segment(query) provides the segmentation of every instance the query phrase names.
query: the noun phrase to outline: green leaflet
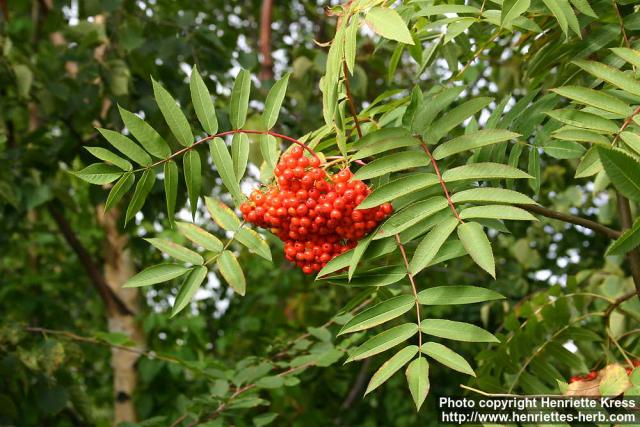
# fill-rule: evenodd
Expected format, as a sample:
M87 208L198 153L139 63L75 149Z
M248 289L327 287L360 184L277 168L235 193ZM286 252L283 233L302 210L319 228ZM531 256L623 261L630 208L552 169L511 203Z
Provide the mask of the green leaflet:
M153 89L156 101L164 118L168 125L172 133L180 144L184 146L191 146L194 142L194 137L188 121L172 96L159 83L152 79Z
M628 148L629 148L637 154L640 154L640 136L636 133L631 132L627 131L620 132L620 137Z
M364 359L385 351L407 340L417 333L418 329L418 325L411 323L406 323L391 328L380 333L371 338L353 350L350 356L345 363Z
M510 26L513 20L517 18L523 14L527 11L530 5L530 0L505 0L502 5L501 14L501 24L504 26Z
M458 226L457 231L458 236L465 249L474 261L477 264L495 278L495 264L490 242L484 232L481 224L474 222L467 222Z
M246 282L244 274L241 267L236 258L230 251L226 250L216 259L217 267L224 278L231 288L237 293L242 296L244 296L246 291Z
M558 121L575 127L592 130L605 133L616 133L618 130L618 126L613 121L594 114L576 110L562 109L564 110L555 110L546 112L546 114Z
M470 365L462 356L445 346L441 344L433 342L428 342L423 345L422 350L423 353L444 365L459 372L476 377L475 373Z
M172 159L164 164L164 186L166 201L167 216L170 222L172 229L175 225L174 217L177 195L179 174L177 165Z
M173 317L186 307L206 277L208 271L205 266L195 266L186 277L180 288L171 312L171 317Z
M190 263L194 265L201 265L205 262L200 254L187 248L181 246L169 240L157 238L146 238L145 240L164 253L172 257L184 262Z
M133 195L127 209L125 217L125 225L142 207L155 182L156 176L152 169L146 169L143 173L136 187Z
M393 9L382 7L372 7L367 13L364 19L368 26L376 33L385 38L411 45L415 44L414 43L409 30L399 14Z
M218 225L225 230L230 231L237 231L240 227L240 221L234 212L225 204L222 201L214 199L210 197L205 197L205 204L211 216Z
M501 129L485 129L473 133L460 136L444 143L438 146L433 152L433 156L437 161L454 154L482 147L517 138L520 134Z
M543 148L546 153L551 156L557 159L570 159L579 158L583 156L586 150L582 145L576 142L570 141L562 141L556 139L548 142Z
M327 278L331 283L351 287L378 287L391 285L403 279L407 275L404 265L393 265L374 268L359 273L355 275L349 280L347 275L340 275Z
M379 228L373 240L376 240L396 234L408 228L421 220L430 216L447 207L447 202L445 198L441 196L437 196L425 200L416 202L391 215Z
M427 156L420 152L416 151L403 151L403 152L387 155L377 159L360 168L355 174L355 179L365 180L389 173L412 168L429 166L430 162Z
M568 29L571 28L577 36L581 38L581 33L579 24L576 16L567 0L542 0L556 18L564 34L568 39Z
M450 13L465 14L463 13L476 14L480 14L480 9L476 7L465 5L449 4L433 5L427 4L426 6L422 6L413 16L425 16L442 15Z
M400 295L384 301L372 307L366 309L355 316L343 326L338 335L355 332L368 329L389 321L400 316L408 311L415 306L414 298L410 295Z
M130 162L122 158L110 151L104 148L100 147L83 147L88 151L94 156L99 159L109 163L125 171L129 171L133 168Z
M592 131L576 128L569 126L565 126L560 129L552 133L552 137L558 139L567 141L584 142L599 144L609 145L610 143L609 139L605 136Z
M537 147L533 146L529 151L528 164L528 172L533 178L528 183L532 190L537 194L539 193L541 185L541 174L540 155L539 151Z
M149 267L127 280L123 287L124 288L142 287L165 282L181 276L190 270L190 269L181 265L168 263L166 264L162 264Z
M350 157L353 160L361 159L394 149L417 145L421 142L409 134L406 129L400 128L386 128L375 131L369 133L351 147L357 152Z
M424 99L419 109L416 113L413 121L414 125L413 131L417 133L422 134L426 131L439 113L449 106L452 102L456 100L465 88L466 87L461 86L447 88L442 90L436 94Z
M429 366L426 358L420 356L410 363L405 372L407 378L409 389L417 409L419 411L427 396L430 388L429 379Z
M530 213L520 208L514 206L496 205L487 205L483 206L476 206L465 208L460 212L460 216L462 219L483 218L487 218L509 220L528 220L537 221L537 218Z
M432 229L421 241L418 245L410 262L409 269L413 275L417 274L429 265L436 256L445 242L458 225L458 221L455 217L451 216L443 222Z
M107 198L105 205L105 211L109 210L112 207L119 202L126 193L130 190L133 185L135 181L135 175L131 172L127 172L120 178L112 188Z
M484 97L479 97L466 102L450 110L439 119L434 122L427 130L425 137L427 143L431 144L435 144L451 130L462 123L466 119L475 114L487 106L492 100L492 98Z
M233 163L234 171L237 180L240 181L244 175L247 167L250 148L250 143L247 135L237 133L233 135L231 149L231 155Z
M194 219L197 209L197 203L199 198L201 186L201 163L199 153L195 150L191 150L184 154L183 163L183 170L188 193L192 216Z
M471 286L438 286L426 289L418 293L418 299L421 305L459 305L490 301L506 298L504 296L492 290L486 288Z
M356 246L353 250L353 254L349 263L348 275L348 279L351 279L362 256L368 247L371 242L373 236L374 235L370 234L359 241Z
M192 223L178 222L177 227L181 234L194 243L206 249L215 253L220 253L223 249L223 244L217 237L205 230Z
M286 93L289 78L290 74L288 73L273 85L266 98L264 111L262 115L263 119L263 123L268 131L270 129L276 124L280 109Z
M358 207L360 209L365 209L374 207L390 201L402 196L412 193L418 190L430 187L439 183L437 176L432 173L417 173L415 174L405 175L375 189Z
M224 140L218 137L209 143L211 157L222 180L225 186L232 196L236 205L240 204L244 197L240 189L238 181L239 181L234 172L234 165Z
M381 385L385 382L412 359L418 352L418 347L414 345L410 345L399 351L385 362L380 367L374 374L368 384L365 394L366 395Z
M74 175L83 180L92 184L99 185L103 185L114 181L123 175L123 171L119 168L115 166L102 163L94 163L79 171L72 172Z
M191 73L190 86L191 97L196 115L205 132L210 135L214 135L218 130L218 123L214 103L205 83L198 71L196 66L194 66Z
M442 177L445 182L451 182L465 180L478 180L503 179L514 179L525 178L530 179L532 176L520 170L508 165L486 162L488 163L474 163L461 166L443 172Z
M640 201L640 163L632 157L621 150L606 148L598 145L597 149L600 159L609 178L618 191L628 198L635 201Z
M628 48L618 47L620 48L611 48L611 51L622 59L636 67L640 67L640 51Z
M345 32L345 39L344 54L345 62L350 73L353 74L355 65L357 45L357 35L359 30L360 24L360 18L358 14L354 14L351 18L348 26Z
M477 202L509 203L516 204L536 204L536 202L524 194L511 190L494 187L480 187L462 191L452 195L451 199L454 203Z
M237 76L232 89L230 101L230 108L229 119L233 129L241 129L245 123L247 114L251 85L251 78L250 74L247 70L241 69Z
M150 156L139 146L132 140L118 132L106 129L99 128L97 129L108 142L115 148L123 154L135 162L143 166L147 166L151 164L152 160Z
M491 333L475 325L467 323L447 320L443 319L423 319L421 323L421 330L426 334L452 340L468 342L499 342L499 340Z
M635 79L629 74L623 72L608 65L607 65L593 61L581 60L574 60L573 63L592 75L636 96L640 96L640 82Z
M589 149L583 157L580 162L576 170L575 178L582 178L591 176L596 174L600 172L603 168L602 164L600 161L597 149L595 146Z
M571 2L575 8L585 15L590 16L594 18L598 18L598 16L593 9L592 9L587 0L571 0Z
M163 159L169 157L171 154L171 150L169 146L166 142L155 129L142 119L136 115L118 105L119 111L124 124L133 136L142 146L145 150L155 157Z
M246 247L252 252L256 254L269 261L272 261L272 258L269 246L266 242L258 233L253 230L243 227L238 230L234 235L235 240L236 240L240 243Z
M620 99L601 90L596 90L578 86L564 86L564 87L553 89L552 90L560 95L573 100L581 104L592 106L596 108L618 114L625 117L629 116L634 111L631 107Z
M624 232L618 239L614 241L608 249L605 255L621 255L637 247L640 243L640 217L634 221L633 226L629 229Z

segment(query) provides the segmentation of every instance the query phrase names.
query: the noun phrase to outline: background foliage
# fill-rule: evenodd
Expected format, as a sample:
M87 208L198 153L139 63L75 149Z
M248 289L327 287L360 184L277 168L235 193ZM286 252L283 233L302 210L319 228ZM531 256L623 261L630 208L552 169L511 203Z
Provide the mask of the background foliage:
M639 305L633 291L640 282L635 215L640 198L638 168L640 95L637 4L633 1L523 0L453 2L429 1L383 2L370 0L335 6L305 1L273 6L272 45L276 78L255 78L262 69L258 48L260 2L86 2L44 1L3 3L0 67L0 178L1 251L0 423L12 425L198 425L435 425L435 396L461 394L460 384L489 393L562 393L569 376L636 359ZM238 128L264 131L263 112L270 88L289 72L287 92L274 130L305 141L328 156L363 156L368 165L352 167L376 189L411 171L430 175L432 184L393 199L398 218L384 239L374 240L345 276L314 282L284 261L277 239L264 233L271 249L272 263L232 243L246 280L246 296L237 296L238 282L212 272L190 303L178 279L122 294L117 265L137 272L166 259L142 238L164 238L192 248L167 213L165 184L171 171L161 169L146 198L131 209L131 193L105 217L110 178L103 173L93 187L72 173L96 162L86 147L112 148L95 128L111 129L110 141L124 129L119 107L138 114L162 135L172 153L206 135ZM363 398L371 377L398 349L342 366L346 357L362 358L370 338L395 326L416 322L411 283L394 235L398 231L408 254L418 291L442 290L446 298L420 293L425 339L448 345L458 356L433 345L428 356L429 398L417 413L427 390L412 379L424 377L424 361L412 365L409 384L401 372ZM189 153L199 153L200 172L176 157L180 183L176 194L177 221L197 223L225 243L231 235L212 220L206 205L221 200L231 207L241 196L203 144ZM371 331L337 335L354 314L371 306L404 297L401 313ZM268 178L273 154L262 136L247 135L249 167L239 187L246 191ZM136 354L134 394L122 395L115 380L117 349ZM212 111L207 104L199 111L189 86L196 65L214 99L218 129L201 117ZM453 286L475 286L473 304L450 305ZM254 83L246 121L242 89L231 89L241 81ZM386 128L401 128L407 133L380 150ZM169 120L166 108L177 108L166 96L177 99L187 123ZM130 400L136 416L119 418L112 409ZM520 192L465 193L478 184ZM422 202L428 198L443 207L427 218ZM438 177L440 172L456 206L450 210ZM447 324L435 333L433 317L473 325ZM133 329L113 327L120 318L135 318ZM400 143L408 135L419 135L427 145ZM416 337L400 335L410 357ZM361 142L350 109L352 104L365 136ZM146 163L145 154L125 152L136 163ZM373 276L367 270L385 265L395 266ZM350 267L350 254L332 265ZM170 319L177 300L185 310ZM407 216L418 224L405 230Z

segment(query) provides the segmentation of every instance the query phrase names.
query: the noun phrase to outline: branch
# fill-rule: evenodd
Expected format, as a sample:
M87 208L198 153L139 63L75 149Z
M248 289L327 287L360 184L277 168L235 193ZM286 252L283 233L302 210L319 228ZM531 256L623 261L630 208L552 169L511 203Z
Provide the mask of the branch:
M563 213L540 206L536 205L532 205L516 204L516 206L524 210L550 218L577 225L590 229L595 232L603 235L611 239L616 239L621 236L621 232L610 228L591 220L577 216Z
M88 275L93 286L100 296L109 314L121 313L122 314L133 314L108 285L102 273L87 250L81 242L62 213L51 201L47 206L48 211L56 223L61 233L76 254Z
M261 12L260 31L259 46L262 57L260 74L259 75L260 80L264 81L273 79L273 62L271 48L271 29L273 5L273 0L263 0Z
M71 340L81 342L113 348L137 354L150 359L156 359L180 365L188 369L193 369L187 366L178 359L151 351L145 351L132 347L105 342L92 337L78 335L72 332L60 330L55 330L38 327L26 327L25 330L29 332L42 334L43 335L55 335L62 336Z
M640 253L636 247L627 253L627 257L637 295L640 299ZM623 229L628 229L632 227L633 221L631 213L629 200L620 193L616 191L617 198L618 210L620 217L620 221Z
M609 318L615 309L616 309L623 303L634 297L637 293L634 291L623 295L611 303L607 309L604 314L604 319L609 319Z

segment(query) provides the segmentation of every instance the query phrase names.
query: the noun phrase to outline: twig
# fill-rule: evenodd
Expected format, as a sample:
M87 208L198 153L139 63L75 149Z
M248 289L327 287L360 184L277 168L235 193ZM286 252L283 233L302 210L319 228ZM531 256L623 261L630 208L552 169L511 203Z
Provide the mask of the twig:
M622 34L624 43L625 43L626 47L631 48L631 45L625 30L623 17L622 17L616 2L616 0L612 0L612 4L620 26L620 30Z
M362 138L362 132L357 114L357 111L355 105L354 100L351 93L350 84L348 75L349 73L347 65L345 61L343 61L344 82L345 86L346 94L348 102L350 109L359 138Z
M524 210L550 218L577 225L590 229L611 239L616 239L621 236L621 232L610 228L591 220L577 216L563 213L540 206L536 205L532 205L517 204L514 205Z
M102 273L85 247L80 241L61 211L52 202L48 202L47 208L51 216L54 220L64 238L74 251L88 275L93 286L97 291L106 307L108 314L114 314L118 313L125 314L133 314L126 305L113 291L106 281Z
M629 117L626 118L621 127L615 135L613 140L611 145L615 145L619 138L621 133L632 123L634 117L640 114L640 106L638 106L632 113Z
M451 80L456 80L460 78L464 73L481 54L500 34L500 29L493 34L491 38L476 50L473 56L464 66Z
M422 351L422 337L421 322L420 305L417 292L417 288L415 282L412 272L410 271L409 262L406 253L405 249L401 241L399 234L395 234L395 239L400 250L407 273L412 289L416 307L416 313L417 317L418 329L419 351Z
M154 167L173 159L203 143L219 137L241 133L248 134L254 134L269 135L286 140L299 146L306 150L316 159L320 160L316 153L309 147L305 144L291 137L270 131L236 129L219 133L205 137L195 142L191 145L181 149L175 152L168 157L143 168L136 170L138 171Z
M208 421L215 419L232 401L242 394L256 387L256 383L252 383L242 387L238 388L230 397L226 402L221 403L218 407L214 412L187 425L187 427L193 427L202 423ZM309 362L302 365L296 367L290 368L284 371L277 374L276 376L281 377L288 375L294 372L314 365L314 362Z
M341 410L346 410L350 408L355 400L357 398L364 386L368 376L368 369L371 363L371 358L369 358L364 361L356 378L356 379L347 396L341 406Z
M443 179L441 172L437 163L435 159L429 149L427 145L424 141L421 136L417 135L416 136L421 142L421 146L429 158L432 165L445 195L449 206L456 218L461 224L463 221L460 216L451 198L445 182Z

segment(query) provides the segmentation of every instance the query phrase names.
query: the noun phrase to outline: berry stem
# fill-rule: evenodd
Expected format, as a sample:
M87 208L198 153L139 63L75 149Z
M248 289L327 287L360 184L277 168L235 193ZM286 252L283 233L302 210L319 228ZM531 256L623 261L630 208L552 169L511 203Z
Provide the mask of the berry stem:
M416 134L416 138L420 140L421 146L429 158L432 165L445 195L449 206L456 218L461 224L463 221L460 216L451 198L450 194L442 177L442 175L438 165L435 159L432 155L427 145L424 141L421 136L417 135Z

